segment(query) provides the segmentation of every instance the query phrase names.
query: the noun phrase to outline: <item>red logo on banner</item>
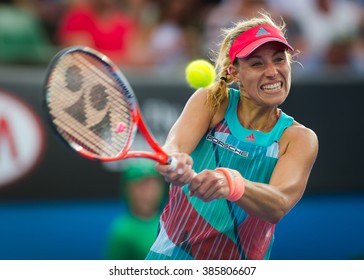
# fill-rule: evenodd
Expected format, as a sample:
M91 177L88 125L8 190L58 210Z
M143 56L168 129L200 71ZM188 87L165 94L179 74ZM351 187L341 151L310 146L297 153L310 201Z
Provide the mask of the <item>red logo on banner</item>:
M15 161L17 157L17 150L15 142L13 133L10 130L9 125L6 119L1 116L0 117L0 141L5 141L5 144L8 144L10 152L10 153L14 159ZM0 144L1 146L1 142Z
M42 126L38 118L30 107L22 100L0 90L0 187L13 183L28 174L35 166L38 162L42 154L44 147L44 135Z

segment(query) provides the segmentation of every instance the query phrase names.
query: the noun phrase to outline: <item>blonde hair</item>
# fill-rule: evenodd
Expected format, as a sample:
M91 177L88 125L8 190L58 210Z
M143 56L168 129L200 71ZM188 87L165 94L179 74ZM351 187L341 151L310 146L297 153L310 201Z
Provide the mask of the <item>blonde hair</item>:
M231 28L222 29L223 39L219 45L220 47L219 52L213 53L211 58L215 65L215 69L217 74L217 78L215 82L208 87L207 103L213 112L216 112L222 103L228 96L228 85L233 83L233 80L231 76L228 72L228 66L232 63L236 63L230 61L229 51L232 44L237 38L240 35L247 30L256 26L265 25L270 25L280 30L284 33L285 29L285 24L282 18L280 24L275 23L270 16L266 13L260 13L260 17L256 17L248 20L236 22Z

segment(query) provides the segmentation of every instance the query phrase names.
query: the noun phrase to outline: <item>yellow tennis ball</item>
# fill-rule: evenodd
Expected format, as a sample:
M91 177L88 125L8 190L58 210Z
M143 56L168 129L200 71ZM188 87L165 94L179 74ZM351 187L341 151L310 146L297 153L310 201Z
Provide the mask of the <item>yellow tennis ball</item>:
M216 73L214 67L211 63L206 60L200 59L191 62L187 65L185 73L186 77L186 80L190 87L198 89L196 88L206 87L213 83L215 79L216 75Z

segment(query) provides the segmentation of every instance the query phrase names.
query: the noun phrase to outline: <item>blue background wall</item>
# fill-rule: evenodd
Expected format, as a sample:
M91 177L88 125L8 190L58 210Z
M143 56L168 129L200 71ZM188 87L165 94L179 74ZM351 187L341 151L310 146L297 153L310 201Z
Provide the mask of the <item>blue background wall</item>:
M113 219L123 211L123 207L120 202L116 201L99 201L77 202L1 203L0 210L1 231L0 236L0 259L103 259L108 230ZM362 216L364 212L364 196L344 196L304 197L289 214L277 225L275 243L272 254L272 259L305 260L320 260L324 259L335 260L355 259L364 257L364 224Z

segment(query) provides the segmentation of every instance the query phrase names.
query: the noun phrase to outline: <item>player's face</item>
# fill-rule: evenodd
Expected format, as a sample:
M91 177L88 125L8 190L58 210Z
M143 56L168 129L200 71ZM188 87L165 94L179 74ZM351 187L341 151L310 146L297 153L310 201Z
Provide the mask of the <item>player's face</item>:
M239 80L242 87L241 90L242 95L260 106L277 106L284 102L289 92L291 84L291 68L288 56L283 45L276 42L270 42L272 43L267 43L260 47L247 57L239 60L239 65L236 69L236 78Z

